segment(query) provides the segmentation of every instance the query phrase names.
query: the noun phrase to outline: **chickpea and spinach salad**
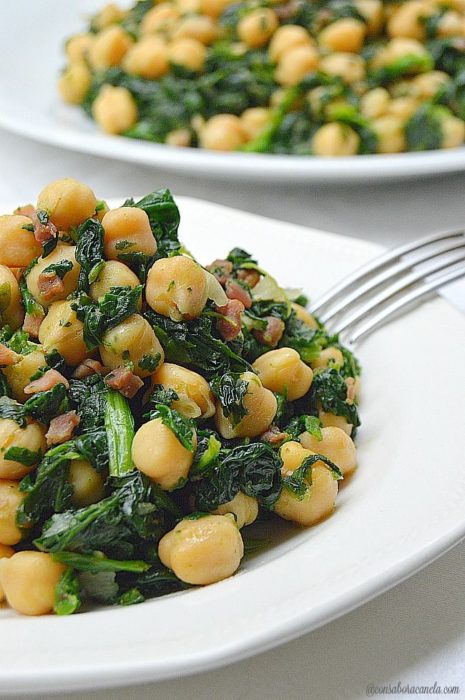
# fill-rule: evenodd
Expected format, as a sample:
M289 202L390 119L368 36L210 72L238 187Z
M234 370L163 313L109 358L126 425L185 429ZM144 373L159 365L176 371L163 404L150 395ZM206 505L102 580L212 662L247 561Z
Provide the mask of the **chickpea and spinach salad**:
M326 156L408 152L457 147L465 142L465 0L247 0L243 3L232 0L141 0L128 11L110 3L91 19L88 31L72 36L65 45L67 64L59 80L59 91L66 102L80 106L105 132L180 147L198 147L212 150Z
M74 613L94 603L130 605L148 598L220 581L235 573L244 555L270 542L247 535L247 526L259 519L269 535L270 521L283 519L301 526L311 526L332 514L340 480L356 468L355 434L360 423L357 407L361 372L356 358L308 312L302 294L284 289L247 251L237 248L203 268L178 240L179 211L168 189L159 191L111 210L85 185L71 178L52 182L39 193L37 204L24 206L0 218L0 599L18 612L29 615Z

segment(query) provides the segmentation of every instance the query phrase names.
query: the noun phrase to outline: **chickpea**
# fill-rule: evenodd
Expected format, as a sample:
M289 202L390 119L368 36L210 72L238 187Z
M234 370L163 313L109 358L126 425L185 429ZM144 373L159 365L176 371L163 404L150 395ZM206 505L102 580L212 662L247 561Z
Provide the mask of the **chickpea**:
M412 80L412 84L421 99L428 100L432 98L444 87L450 82L450 77L445 73L441 71L430 71L414 77Z
M97 502L105 496L104 479L88 460L81 460L72 460L70 466L68 478L73 490L73 503L78 507L83 507Z
M146 297L148 305L155 311L176 321L189 320L199 317L206 303L208 294L207 279L203 269L197 263L187 256L181 255L170 258L163 258L156 261L149 271L146 286Z
M263 386L258 376L251 372L246 372L241 375L241 379L247 381L248 385L247 392L243 399L244 408L248 411L235 427L230 420L224 416L221 406L218 401L215 417L216 426L223 438L230 439L237 437L255 437L265 432L270 426L275 416L277 408L277 400L273 393L268 389Z
M338 52L322 58L320 65L321 72L331 75L340 77L345 83L350 84L364 79L366 70L364 59L360 56L355 54Z
M97 201L94 193L88 186L72 178L64 178L49 183L38 195L37 208L47 212L53 224L60 230L67 230L80 224L94 214Z
M183 18L173 33L173 39L186 38L194 39L200 42L204 45L209 45L218 37L218 30L216 24L210 17L198 15L199 16L190 16Z
M313 46L314 42L305 28L299 25L284 25L279 27L273 35L268 50L269 57L272 62L277 63L282 59L284 55L294 48L301 46Z
M356 449L352 440L345 431L337 427L326 427L322 429L323 440L319 440L314 436L306 432L302 433L299 438L303 447L326 457L336 464L340 469L344 476L346 476L353 472L357 464L356 453Z
M293 47L282 55L275 72L275 79L280 85L287 86L292 86L297 84L309 73L315 71L318 67L320 60L318 52L316 48L310 44Z
M370 119L377 118L383 116L388 112L390 100L390 94L385 88L377 87L365 93L361 98L361 112L364 117Z
M75 257L75 246L71 246L63 243L58 243L55 249L45 258L40 257L36 265L33 266L27 277L27 288L36 301L46 308L54 301L65 299L77 288L80 266ZM72 267L64 276L62 280L64 289L55 293L52 298L40 288L39 280L42 273L50 266L65 261L72 263Z
M245 494L239 491L232 500L219 506L212 513L220 515L225 515L229 513L234 515L238 528L241 529L245 526L252 524L258 518L258 503L256 499Z
M393 115L387 115L373 120L372 127L378 138L377 149L377 153L398 153L406 150L406 144L404 128L404 119L398 117Z
M315 133L312 139L312 148L315 155L327 157L338 156L348 156L355 155L358 151L360 139L357 133L348 125L337 122L330 122L319 128Z
M392 99L389 105L388 114L398 117L406 121L414 114L418 107L418 101L413 97L404 96Z
M119 286L124 287L129 287L133 289L139 285L140 281L134 272L125 264L117 260L108 260L105 263L96 281L91 284L89 293L92 299L96 301L101 298L110 291L111 287ZM141 299L139 299L138 307L140 308L142 303Z
M149 219L145 211L137 207L121 207L110 211L103 217L102 224L104 231L104 248L106 257L111 260L117 260L120 254L135 253L141 253L150 257L157 252L157 243L151 229Z
M71 307L74 302L64 300L52 303L47 314L40 327L39 332L39 340L42 345L44 353L48 354L53 350L57 350L62 356L67 364L73 366L77 366L84 359L88 356L88 351L83 338L83 324L77 317L75 312Z
M162 2L151 9L144 15L140 27L142 34L162 32L170 31L175 25L180 16L180 13L177 7L173 4L169 2Z
M0 479L17 480L21 479L34 469L41 456L46 451L45 431L44 427L33 420L22 429L13 419L0 418ZM5 455L9 449L14 447L25 448L34 453L38 453L38 457L35 464L29 467L20 462L9 459L5 459Z
M220 16L227 7L235 2L235 0L200 0L199 7L199 11L203 14L215 19Z
M167 389L173 389L178 395L180 400L172 402L173 407L188 418L208 418L214 415L215 411L214 399L207 382L201 375L193 371L172 363L165 362L152 376L151 381L152 385L160 385Z
M119 26L114 26L116 25L105 28L97 34L89 49L89 59L94 70L101 71L120 64L124 56L132 45L133 41L128 33L127 33Z
M0 480L0 545L14 545L20 542L22 536L20 531L16 524L16 513L17 509L25 497L25 493L20 492L18 482L14 480Z
M113 369L132 361L134 374L140 377L148 376L154 371L140 366L145 357L158 358L158 366L164 361L164 352L150 324L139 314L133 314L126 319L106 332L103 337L102 343L99 347L102 361L106 367Z
M37 257L42 253L42 246L36 240L33 232L27 229L32 224L31 219L25 216L17 215L0 215L0 264L10 267L26 267Z
M274 507L274 511L281 517L307 527L315 524L328 516L332 513L338 489L338 484L329 469L318 461L311 469L311 484L309 483L307 492L301 500L285 487ZM300 467L305 459L315 453L302 447L299 443L291 441L284 444L280 452L283 463L283 474L288 475Z
M100 30L112 24L120 22L124 17L126 13L123 9L117 6L116 4L110 3L102 8L102 9L93 19L93 26Z
M444 117L441 124L442 130L442 139L441 148L454 148L462 145L465 140L465 123L459 118L452 115Z
M165 425L161 418L156 418L144 424L139 428L135 435L132 446L132 457L135 467L151 479L164 490L172 491L185 482L195 455L184 447L170 428ZM197 442L195 437L194 442L194 448Z
M444 37L465 36L465 18L463 17L457 12L448 10L444 13L438 22L437 35L440 37Z
M318 357L311 362L313 369L327 368L328 366L339 368L343 366L344 362L344 358L342 353L340 349L333 347L329 347L322 350L321 351Z
M92 81L92 76L90 71L84 61L73 61L63 72L58 81L58 89L64 101L70 104L81 104L86 96Z
M184 128L179 128L181 129L176 129L168 133L164 142L168 145L178 147L187 147L191 145L192 137L191 130Z
M293 310L300 321L309 327L314 329L318 328L318 324L316 320L313 315L309 313L307 309L302 306L298 304L293 302L291 305Z
M415 56L419 58L429 59L429 55L425 47L419 41L409 38L397 37L392 39L384 46L378 50L371 63L371 68L376 69L381 68L392 64L406 56Z
M39 349L23 356L21 360L17 363L8 367L3 368L3 373L6 377L9 385L12 392L13 398L20 402L24 402L31 397L24 394L24 389L30 382L32 376L36 374L38 370L46 365L44 353Z
M279 25L278 19L276 14L271 8L262 7L248 12L239 22L237 28L237 32L240 39L250 48L259 48L264 46L269 40L277 29Z
M5 545L1 545L0 543L0 560L4 558L10 558L15 552L15 551L12 547ZM0 586L0 604L4 599L4 592L1 585Z
M270 113L269 109L262 107L257 107L253 108L250 108L244 111L240 117L242 125L248 139L252 139L258 136L265 128L268 124L270 119Z
M138 116L137 106L129 90L123 87L114 87L110 85L103 85L99 93L92 106L92 114L96 122L106 133L113 134L120 134L133 126L137 122Z
M377 34L382 28L384 20L384 10L382 0L355 0L355 7L365 20L367 24L367 30L369 34Z
M264 387L274 392L285 393L289 401L293 401L305 395L309 390L313 380L313 371L300 358L299 353L294 349L283 347L265 353L256 359L252 366L254 370L258 375Z
M344 416L340 416L327 412L320 410L318 416L324 428L329 427L336 427L342 429L346 434L350 436L352 432L353 427Z
M4 590L8 604L18 612L28 615L41 615L49 613L53 610L55 598L55 588L66 568L65 566L53 560L50 554L34 551L23 551L15 553L12 557L0 561L0 583Z
M76 63L83 63L87 58L89 51L94 39L94 35L89 33L80 33L71 37L67 42L65 48L66 54L71 64Z
M0 319L3 325L8 324L14 331L22 325L24 317L24 313L21 301L19 286L16 278L9 268L4 265L0 265Z
M173 570L177 577L188 583L196 585L205 585L217 582L229 577L238 569L244 552L243 542L239 530L231 516L225 515L208 515L195 520L184 519L177 524L174 529L165 535L160 541L158 551L160 559L164 565Z
M206 57L206 48L201 42L196 39L187 37L177 39L170 44L168 51L169 60L173 64L178 65L190 71L199 72L203 70Z
M123 69L129 73L149 79L159 78L167 73L169 69L168 55L166 42L161 38L153 36L145 36L129 50L123 60Z
M428 7L424 0L411 0L396 8L387 23L387 32L390 37L398 37L414 39L420 41L425 38L425 26L424 19L433 14L435 10Z
M325 27L320 33L318 39L321 46L331 51L358 53L362 47L366 32L366 26L364 22L353 18L348 17L339 19Z
M234 151L246 142L247 138L246 132L239 117L231 114L218 114L209 119L200 131L199 137L200 145L204 148L221 151Z
M200 12L200 0L176 0L176 6L179 11L181 15L195 14Z

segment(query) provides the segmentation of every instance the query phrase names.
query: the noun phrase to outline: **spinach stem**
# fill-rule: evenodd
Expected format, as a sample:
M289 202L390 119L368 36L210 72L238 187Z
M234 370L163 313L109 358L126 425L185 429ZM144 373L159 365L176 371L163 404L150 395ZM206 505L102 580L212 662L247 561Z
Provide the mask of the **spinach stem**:
M134 469L131 453L131 448L134 435L134 420L127 400L118 392L112 389L108 389L105 413L105 427L108 441L109 459L109 472L111 476L121 476L133 470Z

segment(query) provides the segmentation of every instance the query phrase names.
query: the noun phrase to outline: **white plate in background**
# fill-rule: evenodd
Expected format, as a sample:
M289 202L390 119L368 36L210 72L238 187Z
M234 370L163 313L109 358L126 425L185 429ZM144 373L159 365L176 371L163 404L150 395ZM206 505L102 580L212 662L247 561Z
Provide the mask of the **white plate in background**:
M0 687L3 693L38 693L141 683L187 675L230 663L265 650L317 628L388 589L434 559L465 536L465 476L462 444L463 418L465 318L443 299L437 298L375 333L360 346L358 354L363 367L361 416L363 423L357 439L360 468L341 490L334 515L320 525L306 530L296 528L269 550L245 562L236 576L217 584L148 601L138 606L103 608L69 617L24 617L0 608ZM378 252L376 245L267 219L191 199L179 198L182 217L181 238L203 264L223 255L236 245L252 251L263 265L285 285L300 286L314 296Z

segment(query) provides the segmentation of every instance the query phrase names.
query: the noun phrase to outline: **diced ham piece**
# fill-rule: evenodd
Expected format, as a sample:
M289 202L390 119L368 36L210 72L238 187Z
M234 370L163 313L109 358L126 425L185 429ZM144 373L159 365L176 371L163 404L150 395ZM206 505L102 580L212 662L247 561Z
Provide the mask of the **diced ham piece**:
M252 300L250 294L237 282L232 280L228 280L226 284L225 291L228 298L232 300L235 299L240 301L244 306L244 308L249 309L252 305Z
M49 447L67 442L72 436L75 429L80 424L80 419L74 410L68 412L56 417L51 420L46 436L46 442Z
M0 343L0 366L11 366L16 364L22 359L21 355L15 352L2 343Z
M32 219L32 218L36 211L35 207L31 204L21 206L17 208L14 212L14 214L28 217Z
M39 274L38 281L38 288L45 302L52 301L63 295L65 288L63 280L54 272L43 272Z
M40 327L45 315L37 316L27 313L26 312L22 328L26 332L33 337L38 338Z
M108 373L109 369L105 367L97 360L90 358L85 360L73 371L72 377L76 379L82 379L89 376L93 374L99 374L104 375Z
M24 394L33 394L51 389L58 384L64 384L65 388L68 389L69 385L68 381L61 373L54 369L50 369L41 377L29 383L24 389Z
M226 282L231 274L233 269L233 265L230 261L221 259L217 259L205 268L214 275L220 284L224 286Z
M285 326L284 322L279 318L272 316L268 316L263 319L267 321L267 325L266 329L262 331L258 330L254 330L253 333L260 344L268 346L272 348L276 347L284 332Z
M278 426L273 425L260 436L260 440L269 444L274 445L280 443L288 437L287 433L281 431Z
M236 274L237 278L246 284L250 288L254 288L260 279L260 274L257 270L244 268L238 270Z
M347 377L345 381L347 388L347 394L346 403L350 405L354 403L357 393L357 389L356 382L355 378L351 377Z
M241 315L244 310L244 306L242 302L236 299L232 299L225 305L221 307L217 307L217 311L225 317L217 320L217 330L225 341L231 341L235 339L241 331Z
M34 211L31 216L34 228L34 235L37 241L42 244L49 240L58 236L58 231L54 224L49 221L45 224L41 223L37 215L37 211Z
M137 392L143 385L142 379L137 376L127 367L118 367L110 372L105 379L107 386L120 392L125 398L133 398Z

